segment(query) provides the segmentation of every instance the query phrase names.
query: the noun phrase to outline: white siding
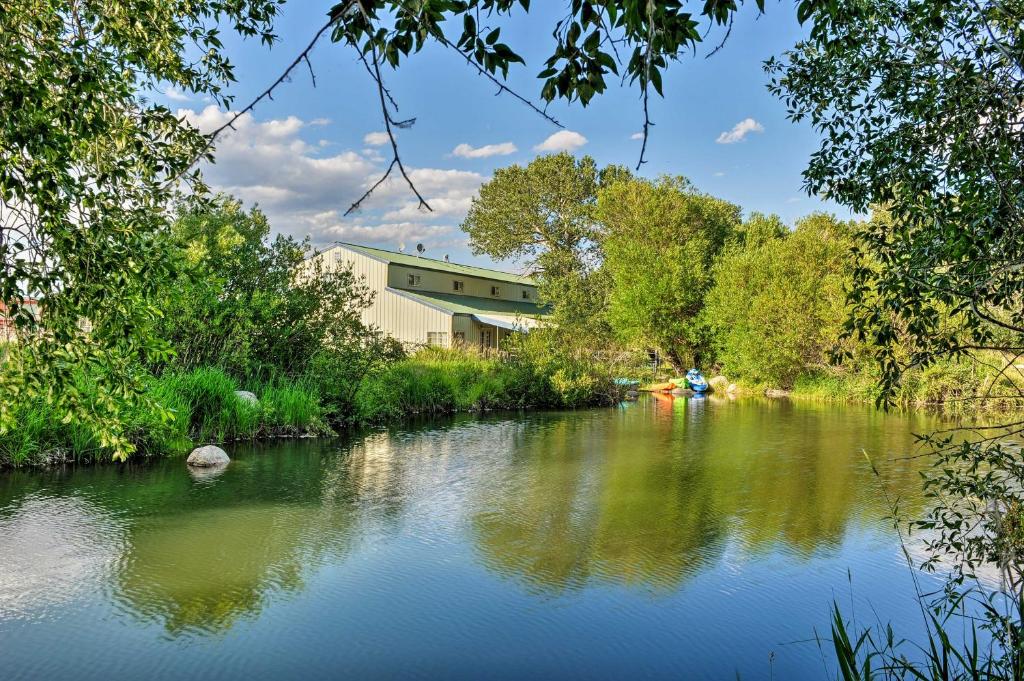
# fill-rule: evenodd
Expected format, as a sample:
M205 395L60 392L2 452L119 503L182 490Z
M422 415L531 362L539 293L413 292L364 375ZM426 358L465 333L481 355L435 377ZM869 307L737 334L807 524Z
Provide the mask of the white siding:
M405 344L426 344L428 332L443 332L452 338L452 314L442 311L387 290L388 284L388 264L338 245L321 254L325 267L351 263L354 274L363 278L374 294L373 304L362 313L364 323L377 327Z

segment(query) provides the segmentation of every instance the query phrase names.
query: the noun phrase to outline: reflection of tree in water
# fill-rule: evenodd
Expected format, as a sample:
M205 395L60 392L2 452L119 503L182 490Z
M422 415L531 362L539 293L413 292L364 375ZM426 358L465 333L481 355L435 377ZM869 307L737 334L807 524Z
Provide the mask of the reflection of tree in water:
M132 505L133 521L128 532L129 550L117 576L116 596L131 614L162 622L170 634L226 632L241 618L254 618L275 595L302 591L306 575L327 557L346 553L361 521L358 487L365 461L358 446L346 454L326 452L327 445L296 444L275 446L273 452L237 460L211 485L196 484L177 467L154 470L138 488L148 490L144 503Z
M904 455L914 446L907 420L857 408L774 402L755 409L719 401L643 400L610 419L553 416L519 447L517 458L477 491L472 522L481 558L490 569L546 591L561 591L597 581L637 586L661 592L674 590L690 576L716 562L728 543L749 554L776 551L803 557L838 546L851 523L875 522L887 512L878 487L860 451L867 450L881 460ZM889 491L913 500L917 490L916 459L882 465Z

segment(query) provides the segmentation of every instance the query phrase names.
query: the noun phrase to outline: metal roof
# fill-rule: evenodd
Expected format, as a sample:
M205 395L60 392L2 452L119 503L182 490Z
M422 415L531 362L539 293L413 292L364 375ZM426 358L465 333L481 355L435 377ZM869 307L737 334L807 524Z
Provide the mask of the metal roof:
M550 311L546 306L533 302L504 300L454 294L413 291L388 287L388 290L409 298L454 314L523 316L527 317L546 316Z
M523 285L536 286L537 282L528 277L486 268L447 262L440 260L396 252L355 244L339 242L337 245L364 255L391 263L488 279Z

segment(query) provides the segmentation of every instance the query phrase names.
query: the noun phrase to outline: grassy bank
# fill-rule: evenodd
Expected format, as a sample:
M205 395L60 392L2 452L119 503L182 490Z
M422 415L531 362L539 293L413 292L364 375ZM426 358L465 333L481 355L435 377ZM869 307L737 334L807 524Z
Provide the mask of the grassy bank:
M301 382L275 381L243 385L219 369L204 368L186 373L169 373L147 380L145 399L123 414L129 439L140 456L170 456L185 454L197 443L222 442L307 434L325 434L331 432L317 396ZM18 427L0 436L0 466L36 465L65 461L89 462L109 460L111 452L108 447L75 422L65 422L57 418L45 402L38 400L25 404L18 412ZM257 395L258 401L253 403L239 397L235 392L246 388ZM87 395L91 387L89 380L80 379L77 388Z
M355 386L338 385L346 379L333 374L306 373L301 379L238 380L217 368L202 368L187 372L168 372L147 381L144 401L122 415L137 456L181 456L198 444L294 436L325 435L343 426L390 423L412 414L435 414L493 409L570 408L612 403L618 399L611 372L587 361L526 351L500 358L467 351L428 349L385 365L361 377ZM41 399L24 405L18 412L19 427L0 435L0 466L40 465L66 461L89 462L110 460L110 449L73 421L65 423ZM92 385L83 377L76 388L88 395ZM238 396L239 389L256 394L255 404Z
M1017 395L1024 395L1024 374L1011 366L1006 372L1001 370L1007 360L995 357L978 360L945 360L924 368L908 371L891 399L895 406L907 408L933 408L952 414L966 414L986 412L998 413L1024 410L1024 400ZM879 394L879 377L874 371L824 371L800 374L791 387L790 396L794 398L827 401L847 401L874 402ZM775 386L744 384L741 379L740 385L747 393L761 393Z

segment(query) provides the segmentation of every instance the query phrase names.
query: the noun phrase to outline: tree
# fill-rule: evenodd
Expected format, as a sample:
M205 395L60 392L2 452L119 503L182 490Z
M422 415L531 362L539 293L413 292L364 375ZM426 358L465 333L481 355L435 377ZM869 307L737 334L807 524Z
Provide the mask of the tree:
M812 35L784 57L767 63L772 91L786 102L791 119L808 119L823 138L804 175L807 189L862 212L874 204L888 211L888 219L871 221L858 230L859 257L850 298L853 308L846 334L872 344L882 371L882 401L894 394L907 370L950 358L986 362L993 356L1000 362L999 377L1015 371L1024 347L1024 155L1024 3L1019 0L867 0L863 2L804 2L800 18L813 17ZM945 678L1021 678L1024 673L1024 592L1023 471L1020 464L1020 423L984 424L978 430L936 434L928 439L936 465L925 477L925 490L935 508L910 528L925 532L926 568L940 567L951 579L931 607L929 668L909 662L893 645L893 633L859 637L857 647L836 648L847 664L889 669L888 678L922 678L941 669ZM968 602L976 606L969 614L974 635L980 622L991 645L980 649L967 643L967 631L946 632L946 618L963 615ZM978 396L975 404L1023 396L1011 379ZM982 569L997 569L999 588L975 581ZM833 639L849 642L837 612Z
M279 4L276 0L211 0L183 3L164 0L141 2L54 0L10 0L0 12L0 106L5 111L0 129L0 301L18 328L19 344L4 348L0 376L0 431L16 427L12 405L40 395L55 411L90 428L104 447L112 447L121 459L132 450L118 423L124 405L140 398L139 361L166 359L169 347L152 332L158 312L153 299L171 275L171 251L159 235L165 228L174 179L196 182L193 164L206 150L208 140L145 94L165 85L205 95L226 105L222 87L233 79L231 65L223 55L217 24L228 23L240 34L272 41L270 25ZM97 380L98 394L88 399L73 388L73 373L87 368ZM37 318L18 305L26 298L39 299L42 314Z
M753 216L743 231L745 238L730 245L722 254L714 268L714 285L707 294L703 318L711 332L717 359L726 371L754 382L789 388L801 373L827 366L846 317L846 293L853 274L852 240L853 224L841 222L827 214L814 214L798 222L794 231L778 230L782 223L775 217Z
M720 199L699 193L683 178L664 177L656 181L630 179L613 183L600 191L597 212L605 231L602 243L605 258L604 267L612 284L608 304L608 319L616 335L627 343L656 348L662 351L677 369L683 370L689 361L698 364L702 357L703 339L698 320L705 294L712 282L711 269L713 259L740 223L740 208Z
M541 299L552 305L555 320L575 328L588 325L592 331L599 327L606 294L606 282L599 268L601 260L601 227L595 219L596 198L601 186L630 175L624 168L611 166L599 171L594 160L588 156L578 159L565 152L538 157L524 167L517 164L496 170L491 180L481 186L478 197L474 198L462 228L469 236L472 250L499 260L512 259L522 261L539 280Z
M173 225L172 234L182 256L180 280L165 289L161 301L162 321L158 333L172 343L176 351L175 366L187 369L216 365L241 378L270 372L294 377L303 373L315 354L350 344L358 346L371 332L361 321L361 312L372 302L373 292L347 267L324 268L318 259L306 260L311 253L309 244L279 234L271 240L268 220L256 207L247 213L238 201L223 196L212 201L186 207Z

